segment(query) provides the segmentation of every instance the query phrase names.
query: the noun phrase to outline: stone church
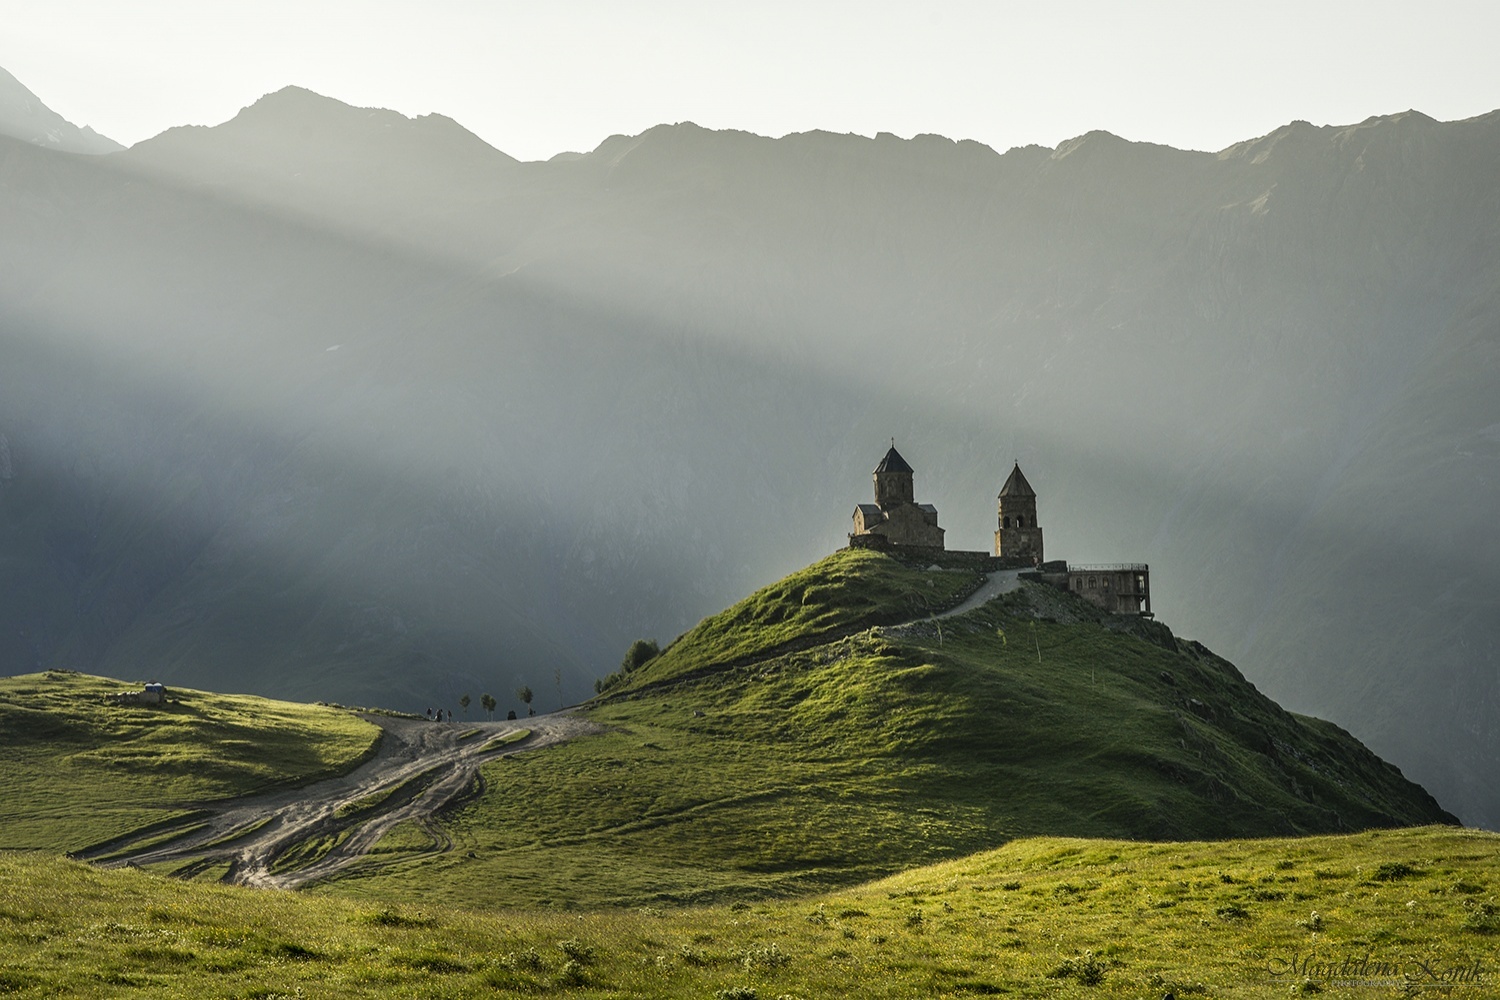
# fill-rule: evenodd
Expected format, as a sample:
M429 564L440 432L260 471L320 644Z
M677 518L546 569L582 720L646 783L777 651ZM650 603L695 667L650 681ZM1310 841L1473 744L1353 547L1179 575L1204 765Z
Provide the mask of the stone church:
M937 510L932 504L916 504L914 496L914 471L896 449L893 445L873 472L875 504L859 503L853 515L854 530L850 537L853 545L855 538L863 538L866 547L883 547L887 545L913 546L943 549L944 530L937 523Z
M935 506L915 501L914 470L892 445L873 473L875 502L857 504L848 544L853 548L891 550L945 565L960 565L985 570L1025 570L1021 576L1069 591L1111 613L1151 616L1148 565L1126 564L1103 566L1070 564L1065 561L1044 562L1043 533L1037 514L1037 495L1016 462L998 495L998 527L994 534L994 554L946 550Z

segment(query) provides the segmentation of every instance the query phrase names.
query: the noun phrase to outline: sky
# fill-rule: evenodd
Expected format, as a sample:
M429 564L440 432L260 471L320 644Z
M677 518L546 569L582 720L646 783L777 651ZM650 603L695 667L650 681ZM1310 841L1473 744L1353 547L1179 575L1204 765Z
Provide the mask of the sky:
M293 83L355 105L449 115L500 149L526 160L591 149L608 136L681 120L772 135L816 129L869 135L935 133L1003 148L1034 143L1051 146L1093 129L1184 148L1216 150L1298 119L1339 125L1413 108L1447 121L1500 108L1500 64L1492 45L1500 33L1500 4L1451 0L1223 3L1084 0L896 3L877 0L725 1L380 0L0 0L0 63L61 115L129 145L179 124L220 124L264 94Z

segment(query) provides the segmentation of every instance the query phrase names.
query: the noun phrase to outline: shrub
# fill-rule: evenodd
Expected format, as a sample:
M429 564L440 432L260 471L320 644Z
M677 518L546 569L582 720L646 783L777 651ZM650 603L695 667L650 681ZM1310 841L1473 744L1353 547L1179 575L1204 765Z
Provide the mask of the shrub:
M1375 881L1389 882L1401 880L1421 874L1420 870L1405 862L1388 862L1380 864L1371 878Z
M1066 978L1074 978L1082 985L1093 987L1102 984L1108 969L1108 963L1091 951L1085 951L1083 955L1074 959L1067 959L1047 974L1049 978L1059 979Z
M638 639L630 645L621 663L621 671L628 674L656 657L661 652L656 640Z
M559 982L571 985L580 985L585 982L586 976L582 964L575 960L570 959L565 961L559 972Z
M1231 903L1225 906L1219 907L1216 911L1216 915L1222 919L1228 921L1237 921L1248 920L1250 917L1250 912L1244 907L1236 903Z
M702 968L711 964L711 959L704 953L684 943L679 950L679 956L683 963L689 966Z
M504 953L499 960L501 965L511 969L538 970L542 968L544 963L535 948L529 948L522 952Z
M1500 908L1491 903L1483 903L1470 911L1460 929L1466 932L1487 935L1500 934Z
M753 971L757 968L772 969L783 967L790 962L790 957L787 953L782 951L776 943L765 946L753 946L745 949L741 954L741 963L747 972Z

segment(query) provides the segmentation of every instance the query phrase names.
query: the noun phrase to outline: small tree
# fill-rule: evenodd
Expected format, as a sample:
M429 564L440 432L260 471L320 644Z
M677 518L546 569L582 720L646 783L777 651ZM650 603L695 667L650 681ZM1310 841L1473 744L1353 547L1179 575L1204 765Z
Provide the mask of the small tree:
M516 690L516 694L519 700L528 707L528 716L535 713L529 708L534 696L532 690L528 686L523 684Z
M467 694L463 694L458 701L465 718L467 714L467 710L471 703L471 697Z
M497 703L495 698L487 692L481 695L481 704L487 714L487 717L492 718L493 712Z
M657 642L653 639L638 639L631 644L626 653L621 665L622 672L629 674L661 653Z

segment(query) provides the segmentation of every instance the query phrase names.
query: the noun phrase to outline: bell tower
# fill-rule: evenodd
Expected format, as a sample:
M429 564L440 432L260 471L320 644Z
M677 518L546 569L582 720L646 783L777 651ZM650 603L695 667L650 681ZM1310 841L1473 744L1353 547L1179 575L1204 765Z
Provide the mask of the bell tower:
M1037 495L1024 476L1017 463L998 494L998 529L995 534L995 556L1011 560L1023 560L1039 565L1043 560L1043 533L1037 522Z
M914 504L914 470L896 450L892 440L892 446L873 473L876 504L884 511L906 504Z

